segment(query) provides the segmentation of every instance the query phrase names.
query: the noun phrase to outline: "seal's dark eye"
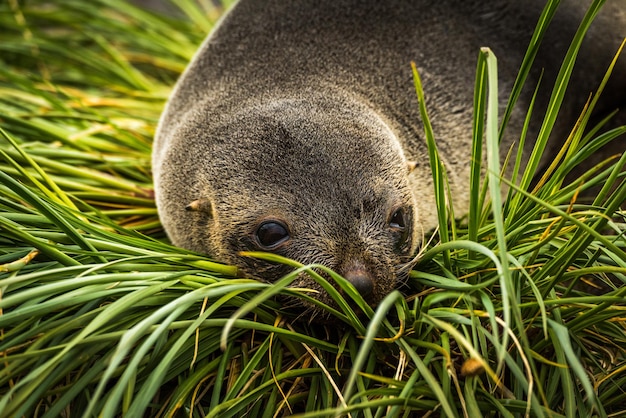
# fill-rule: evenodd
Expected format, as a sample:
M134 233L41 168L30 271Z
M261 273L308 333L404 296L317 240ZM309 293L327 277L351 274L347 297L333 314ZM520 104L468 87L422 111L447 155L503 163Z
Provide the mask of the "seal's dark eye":
M255 234L256 241L260 247L266 250L270 250L274 249L289 239L290 235L286 225L280 221L274 220L268 220L260 224L257 228Z
M407 222L407 217L406 212L404 208L398 208L392 215L389 221L389 226L395 229L402 230L406 228Z
M411 212L404 207L399 207L391 215L388 221L388 224L396 237L396 250L402 253L406 253L410 250L411 244L410 240L411 236Z

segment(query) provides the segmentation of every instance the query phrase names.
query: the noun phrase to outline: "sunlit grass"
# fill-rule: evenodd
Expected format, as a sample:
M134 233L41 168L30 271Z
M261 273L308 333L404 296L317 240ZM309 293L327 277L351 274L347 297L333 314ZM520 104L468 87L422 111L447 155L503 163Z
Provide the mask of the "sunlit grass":
M191 1L180 2L180 18L156 16L119 1L10 2L0 5L0 93L0 408L3 416L160 416L269 417L293 414L310 417L350 416L377 417L429 416L620 416L626 413L626 238L626 221L620 207L626 199L626 185L622 172L626 158L614 159L568 184L567 173L599 145L626 135L625 127L600 134L587 125L591 105L560 159L536 189L533 183L540 148L523 172L515 152L509 160L513 173L501 180L497 146L502 126L498 125L495 57L486 49L479 56L476 81L475 138L487 138L474 144L475 175L470 184L472 207L465 223L451 225L444 168L436 156L436 133L426 124L439 199L441 227L401 292L393 292L373 311L343 279L330 275L345 292L335 294L339 308L320 306L337 319L333 325L314 325L298 319L300 312L282 308L284 297L300 297L315 303L306 289L289 289L294 273L271 285L236 277L236 269L166 244L151 195L150 146L159 114L172 85L219 14L219 10L204 10ZM540 138L547 139L561 99L561 90L557 88ZM307 270L331 293L335 289L311 268L264 254L248 254L292 264L295 271ZM593 202L576 199L580 188L601 186ZM516 98L534 53L531 47L511 97ZM478 176L483 155L488 156L487 182ZM574 59L580 31L566 60ZM566 85L569 65L558 78ZM553 1L545 11L547 19L555 8Z

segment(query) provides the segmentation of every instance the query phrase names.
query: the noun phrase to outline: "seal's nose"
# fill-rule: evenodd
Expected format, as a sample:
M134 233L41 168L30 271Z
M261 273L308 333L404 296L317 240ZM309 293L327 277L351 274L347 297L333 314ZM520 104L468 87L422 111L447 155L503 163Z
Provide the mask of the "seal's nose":
M372 295L374 288L374 281L372 276L366 269L362 268L357 268L353 269L350 269L345 272L343 276L347 280L354 286L361 296L365 299Z

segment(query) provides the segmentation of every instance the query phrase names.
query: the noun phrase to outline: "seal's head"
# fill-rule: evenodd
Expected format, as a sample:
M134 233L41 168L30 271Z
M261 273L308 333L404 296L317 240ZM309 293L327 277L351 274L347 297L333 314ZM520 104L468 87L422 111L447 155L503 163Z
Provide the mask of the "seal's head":
M415 200L408 182L410 167L394 134L374 111L357 102L338 106L327 99L309 100L283 98L250 106L218 121L209 122L210 118L197 118L195 123L184 122L171 139L184 138L185 149L176 144L167 150L159 174L160 193L157 197L162 220L174 244L215 256L218 260L237 265L243 274L272 282L290 271L291 267L240 256L241 251L267 251L291 258L304 264L321 264L335 270L348 280L371 305L375 305L395 287L408 270L422 232L418 226ZM333 305L330 296L312 279L304 273L292 286L318 289L317 300Z

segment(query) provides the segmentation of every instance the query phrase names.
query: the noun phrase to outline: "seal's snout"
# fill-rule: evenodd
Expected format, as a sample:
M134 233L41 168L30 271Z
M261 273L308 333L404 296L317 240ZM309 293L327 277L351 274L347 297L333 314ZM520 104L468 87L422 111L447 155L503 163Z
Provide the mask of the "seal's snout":
M348 269L343 273L344 278L350 282L356 289L363 298L367 300L373 293L374 287L374 279L372 275L366 268L360 266Z

